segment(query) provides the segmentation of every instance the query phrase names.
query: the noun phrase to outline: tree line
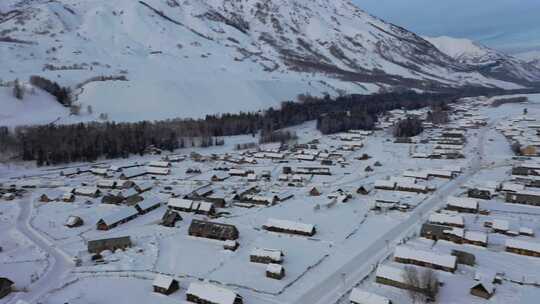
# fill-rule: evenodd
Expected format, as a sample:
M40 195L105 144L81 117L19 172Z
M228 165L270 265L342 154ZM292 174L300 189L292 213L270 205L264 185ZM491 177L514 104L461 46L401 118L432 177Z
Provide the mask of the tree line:
M232 113L217 115L208 115L202 119L176 119L151 122L146 121L133 123L95 122L85 124L33 126L18 127L13 131L0 137L0 145L10 150L24 160L34 160L39 165L45 165L79 161L94 161L100 158L112 158L127 157L131 154L144 154L150 146L169 151L188 146L209 146L223 143L222 136L249 134L255 135L262 131L265 140L283 140L290 136L294 139L294 134L274 133L278 130L312 120L317 120L317 128L324 134L339 132L351 129L372 129L379 115L386 111L399 108L414 109L451 102L462 95L447 93L418 93L413 91L385 93L370 95L350 95L333 98L329 96L319 97L300 95L297 102L288 101L282 103L279 109L270 108L265 111Z

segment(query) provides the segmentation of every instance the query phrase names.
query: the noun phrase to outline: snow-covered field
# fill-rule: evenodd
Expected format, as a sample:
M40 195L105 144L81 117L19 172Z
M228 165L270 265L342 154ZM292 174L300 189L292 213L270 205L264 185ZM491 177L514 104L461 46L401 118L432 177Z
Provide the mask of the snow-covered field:
M525 277L527 282L539 277L540 259L504 252L504 241L511 236L493 233L482 224L486 221L507 220L513 230L529 226L537 235L540 231L540 211L537 207L507 204L501 196L481 202L480 209L489 211L489 215L463 215L467 230L489 233L489 246L485 248L442 241L436 242L418 237L419 228L433 212L444 206L448 197L465 195L467 185L480 185L489 181L500 183L510 179L510 170L515 161L508 141L496 127L509 120L521 117L524 108L528 109L527 117L540 121L540 95L531 95L529 104L506 104L496 108L486 106L489 100L478 98L457 105L455 109L466 109L467 116L456 110L450 125L457 127L472 120L485 121L487 125L467 128L463 159L446 159L412 158L421 153L436 153L434 139L442 134L441 128L429 128L409 144L395 143L387 128L351 141L346 140L354 133L325 136L316 131L314 121L291 128L299 137L299 143L312 143L294 150L279 151L284 155L283 161L270 160L253 151L234 151L234 144L257 141L250 136L225 137L225 146L180 150L174 154L186 155L186 160L171 163L170 174L162 176L144 176L132 178L135 183L149 183L153 188L141 195L144 201L156 200L162 202L160 207L107 231L95 229L99 220L131 207L102 203L102 197L110 191L101 187L102 194L96 198L76 194L74 202L64 202L57 199L73 189L96 186L101 180L119 180L121 172L113 171L114 167L137 163L145 165L164 156L147 156L89 164L73 164L68 167L36 168L29 164L0 167L2 188L12 186L23 191L12 201L0 200L0 274L15 282L15 292L3 299L0 303L15 303L18 299L36 303L116 303L120 302L155 303L182 303L190 283L204 280L240 294L246 303L345 303L351 289L356 286L390 298L396 303L409 303L407 293L396 288L375 283L373 272L379 264L403 267L391 259L396 246L404 243L411 248L443 253L458 249L473 253L478 261L475 266L460 266L454 274L437 271L443 284L438 303L479 303L483 301L468 294L476 272L489 269L505 275L490 301L494 303L532 303L540 294L537 287L516 284ZM218 208L214 216L180 211L182 218L173 228L159 225L171 196L184 196L206 185L213 190L213 196L226 200L226 206ZM224 250L223 242L189 235L190 222L195 219L235 225L239 232L237 251ZM265 277L266 265L250 262L250 254L257 248L282 250L285 278L278 280ZM86 248L89 240L129 235L133 244L129 249L102 252L103 260L96 262ZM403 177L408 169L418 175L450 172L457 167L463 171L452 179L432 176L426 180L413 178L413 184L429 191L425 193L373 189L374 185L392 181L400 185L410 185L412 179ZM269 218L315 225L316 232L312 237L266 231L262 228ZM233 198L240 190L256 185L260 197L294 195L273 205L258 205L244 199ZM152 293L152 282L158 273L172 276L180 282L180 290L169 296ZM288 175L289 181L282 181L284 168L320 167L322 160L332 160L332 165L321 166L330 169L331 175ZM221 181L211 180L212 175L229 174L217 167L253 171L257 178L233 176ZM64 225L69 216L78 216L85 222L81 227L69 228ZM110 178L104 178L87 171L94 166L107 169ZM203 162L192 160L189 156L194 150L204 156ZM392 111L387 124L407 113ZM298 156L317 155L314 161L299 161ZM400 205L380 205L387 199L400 200ZM260 149L269 153L280 145L263 145ZM519 236L515 238L539 243L537 237ZM369 195L356 192L361 185L370 190ZM82 169L82 173L64 176L76 168ZM321 192L320 197L309 194L314 187ZM54 200L49 202L39 201L43 194ZM197 167L201 173L190 174L186 171ZM425 115L425 109L408 114ZM371 158L362 160L363 153ZM535 123L527 120L522 125Z

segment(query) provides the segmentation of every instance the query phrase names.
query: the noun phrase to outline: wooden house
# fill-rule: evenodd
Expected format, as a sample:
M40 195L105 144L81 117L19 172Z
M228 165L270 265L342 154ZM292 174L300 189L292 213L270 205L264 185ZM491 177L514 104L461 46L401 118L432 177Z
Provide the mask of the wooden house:
M235 240L239 238L239 232L237 228L233 225L204 221L194 219L191 223L188 231L189 235L193 236L213 239L225 241L226 240Z
M386 190L395 190L396 186L396 182L392 180L376 180L374 186L375 189Z
M228 289L222 287L207 283L198 282L194 282L189 285L186 293L186 297L187 301L194 303L201 304L243 304L243 298L236 293Z
M122 224L130 221L136 218L139 214L136 208L132 207L125 207L113 213L98 220L96 226L98 230L108 230L116 227Z
M257 263L267 264L272 263L277 264L281 264L283 261L284 254L281 250L269 249L259 248L255 248L250 254L250 262Z
M161 201L157 198L153 197L155 198L150 198L134 205L135 209L137 210L140 215L142 215L157 209L161 206Z
M506 195L506 202L510 203L521 204L536 206L540 206L540 191L521 191L512 193L508 192Z
M195 211L195 213L200 214L207 215L211 215L215 214L216 210L213 204L209 202L199 202L198 207Z
M82 226L84 223L84 221L78 216L69 216L64 225L67 227L71 228L78 227Z
M168 201L167 207L170 209L177 211L188 212L192 212L193 210L193 206L194 202L195 201L186 199L178 198L170 198Z
M493 284L493 283L485 281L478 281L480 282L475 282L471 288L470 289L470 294L484 299L488 300L493 296L495 292L495 288Z
M463 242L463 233L464 235L463 229L450 227L446 226L427 223L423 224L421 229L421 233L420 233L422 237L437 241L440 240L444 240L455 243L460 244Z
M475 266L476 262L476 258L473 254L463 251L454 249L453 251L452 249L451 255L456 257L457 258L457 262L458 264L462 264L470 266Z
M473 231L466 231L464 235L463 242L463 243L473 245L484 247L487 247L488 243L488 238L487 234L483 232Z
M167 209L162 218L160 224L166 227L173 227L175 226L177 221L182 220L182 219L181 215L177 212L173 210L169 209Z
M10 294L13 290L13 288L14 282L9 279L4 277L0 277L0 299L4 298L5 297Z
M155 278L152 285L153 287L153 291L157 293L160 293L165 295L169 295L173 293L178 290L179 290L179 282L173 278L169 276L158 274Z
M394 260L397 262L407 264L411 264L424 267L451 272L453 273L457 268L457 260L455 256L449 255L442 255L434 253L430 251L426 251L418 250L408 247L400 246L395 249L394 256Z
M232 251L236 251L238 249L239 245L239 243L235 240L225 240L223 244L223 248L226 250Z
M387 265L381 265L377 268L375 276L377 278L375 279L377 283L394 287L406 290L414 290L419 292L423 292L424 290L416 288L408 283L406 279L406 275L405 270L395 267Z
M268 219L266 223L261 227L266 230L274 232L294 234L306 236L311 236L315 235L316 229L314 225L285 220L272 219Z
M45 203L53 201L53 199L52 199L46 194L42 194L39 199L39 202L41 202Z
M540 243L525 241L520 240L516 239L507 239L505 243L506 251L517 254L535 257L540 257Z
M470 198L480 199L487 200L492 199L495 194L493 190L493 189L477 187L473 187L475 188L469 188L467 191L467 196Z
M123 250L132 246L131 240L129 236L123 236L125 237L120 237L92 240L88 241L87 246L89 254L90 253L98 254L105 250L109 250L113 252L118 249L122 249Z
M76 188L74 192L75 194L76 195L89 197L96 198L101 194L101 192L98 188L90 187L79 187L81 188Z
M274 279L279 280L283 279L285 276L285 269L283 266L279 264L269 263L266 268L266 277Z
M75 195L73 193L69 192L62 195L62 201L65 202L70 202L70 203L75 201Z
M433 213L435 214L431 214L429 218L429 222L435 224L448 226L452 227L463 228L465 226L463 217L460 215L451 215L439 213Z
M447 203L446 209L448 210L466 213L478 213L479 209L479 205L477 199L458 197L449 197Z
M321 194L321 192L315 187L314 187L310 190L309 195L312 196L320 196Z

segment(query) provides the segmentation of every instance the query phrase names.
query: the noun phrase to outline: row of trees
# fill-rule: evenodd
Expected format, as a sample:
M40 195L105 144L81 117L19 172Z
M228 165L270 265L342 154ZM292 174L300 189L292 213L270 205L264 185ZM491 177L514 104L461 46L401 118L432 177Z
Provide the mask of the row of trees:
M113 123L109 122L69 125L58 125L18 127L14 132L0 138L0 144L24 160L35 160L41 165L78 161L92 161L102 157L109 158L126 157L132 154L144 154L147 147L152 146L169 151L187 146L208 146L216 144L216 139L225 136L248 134L256 135L260 130L265 140L286 140L294 138L294 134L275 133L277 130L312 120L317 120L317 128L326 134L338 132L350 129L371 129L379 114L396 108L415 109L432 105L449 102L460 96L447 93L442 94L430 93L421 94L411 91L409 92L343 96L333 99L328 96L320 98L307 95L302 95L298 102L283 102L280 109L271 108L262 112L241 112L237 114L209 115L202 119L178 119L153 122L123 123ZM414 135L418 130L416 122L410 122L410 126L405 122L400 135ZM53 91L62 89L43 80L36 80L44 86L51 86Z
M46 78L39 76L34 75L30 77L30 83L35 86L47 92L55 97L59 103L66 107L70 107L73 103L71 95L71 91L69 87L62 87L57 83Z
M422 120L414 117L409 117L400 121L394 126L393 133L394 136L399 138L404 137L412 137L417 135L423 132Z

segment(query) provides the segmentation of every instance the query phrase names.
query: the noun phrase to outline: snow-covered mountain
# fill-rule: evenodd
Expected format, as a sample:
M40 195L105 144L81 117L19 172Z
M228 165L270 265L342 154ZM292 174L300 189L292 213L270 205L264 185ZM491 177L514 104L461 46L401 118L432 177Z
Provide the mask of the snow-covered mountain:
M468 39L461 39L443 36L434 38L426 37L426 39L444 53L453 58L459 62L468 66L473 70L481 72L485 76L517 83L540 82L540 68L531 64L528 62L517 57L511 56L486 47L479 44Z
M536 50L538 51L532 51L521 53L515 55L516 57L540 69L540 50Z
M9 81L38 74L76 89L78 100L83 106L92 105L95 113L108 113L110 118L120 120L159 119L171 117L196 117L209 113L262 109L307 92L312 94L367 93L401 85L422 90L471 85L517 88L524 82L515 77L511 79L495 73L480 73L469 65L444 54L423 38L368 14L346 0L114 0L1 0L0 5L0 56L2 63L0 78ZM92 76L126 76L128 81L85 82Z

